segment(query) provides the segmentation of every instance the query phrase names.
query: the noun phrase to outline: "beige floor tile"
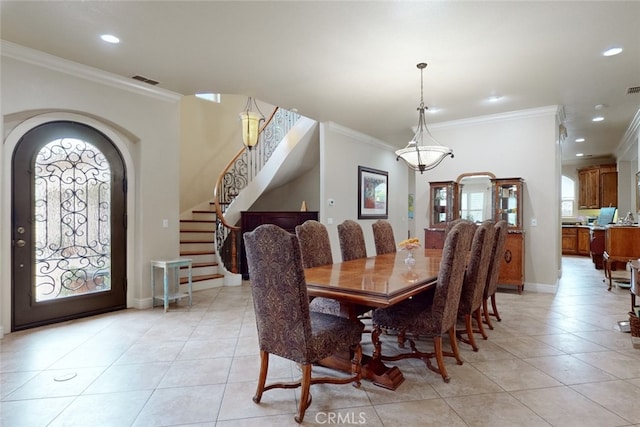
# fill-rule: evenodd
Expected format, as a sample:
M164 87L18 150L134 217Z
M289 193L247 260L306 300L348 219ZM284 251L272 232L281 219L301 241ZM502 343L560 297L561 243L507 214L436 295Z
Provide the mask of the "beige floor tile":
M605 351L608 349L604 347L570 333L563 333L561 334L547 335L535 336L536 339L567 354ZM587 329L579 329L583 331Z
M561 382L568 385L590 382L604 381L616 379L613 375L609 374L602 370L582 361L571 355L563 355L559 356L549 356L523 359L527 362Z
M519 426L519 427L550 426L547 422L522 403L512 396L506 393L490 393L479 395L447 398L446 401L464 421L466 426L488 426Z
M227 382L231 365L232 358L210 358L206 359L188 360L175 361L166 372L157 388L186 387L191 386L213 384L223 384Z
M105 368L80 368L71 370L49 370L41 372L32 378L7 396L4 400L14 400L33 399L53 397L75 396L79 395L97 378L101 375Z
M171 365L169 362L157 362L155 363L116 365L110 366L94 381L87 387L83 394L109 393L142 390L155 390Z
M223 384L212 385L158 389L154 391L132 425L138 427L164 426L211 422L216 420L225 388Z
M503 360L500 364L485 362L474 363L474 367L505 390L509 391L560 386L561 383L533 366L519 359Z
M571 388L583 395L623 418L628 422L633 423L637 422L640 418L640 388L624 380L576 385Z
M627 421L593 401L568 387L551 388L519 391L510 393L538 415L554 426L571 426L596 427L619 426L626 425Z
M289 414L292 420L298 409L298 403L293 389L275 389L269 390L263 393L260 403L256 403L252 400L256 391L256 382L240 382L238 383L228 383L226 387L218 418L219 421L243 419L277 415ZM311 407L306 410L313 410L313 409L313 401Z
M396 403L377 405L376 410L380 419L385 427L405 427L409 426L440 427L444 426L451 427L462 427L466 425L462 418L442 399L431 399L425 400L402 402Z
M27 399L23 400L9 401L3 401L1 406L0 415L0 425L10 427L37 427L46 426L68 406L77 396L67 396L69 397Z
M79 396L54 419L48 426L53 427L84 427L88 426L97 427L107 427L123 425L132 425L151 394L154 390L146 390L142 391L133 391L118 393L105 393Z
M612 351L605 351L607 352L586 353L576 354L573 356L579 359L615 376L622 379L631 378L640 378L640 364L637 359L620 352Z

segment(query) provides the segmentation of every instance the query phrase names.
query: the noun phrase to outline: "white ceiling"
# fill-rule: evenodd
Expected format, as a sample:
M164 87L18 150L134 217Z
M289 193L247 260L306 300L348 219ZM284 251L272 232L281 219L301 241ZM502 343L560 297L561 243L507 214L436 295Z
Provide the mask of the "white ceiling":
M613 155L640 106L640 94L627 94L628 88L640 86L640 2L634 1L524 1L502 2L472 1L330 1L326 2L164 1L0 1L2 39L128 77L139 75L158 81L160 87L183 94L202 92L245 94L284 108L297 108L301 114L320 121L332 121L402 147L412 136L411 128L417 124L417 108L420 98L420 73L415 64L428 62L424 77L425 105L440 110L427 116L428 124L551 105L564 105L568 135L563 148L563 161L573 160L577 151L596 157ZM115 34L123 41L118 45L107 45L98 38L103 33ZM614 44L625 48L621 55L605 58L600 53ZM504 97L497 103L488 103L485 99L492 94ZM599 124L590 121L597 113L606 118ZM600 103L609 106L599 111L594 107ZM573 142L579 136L587 139L582 143Z

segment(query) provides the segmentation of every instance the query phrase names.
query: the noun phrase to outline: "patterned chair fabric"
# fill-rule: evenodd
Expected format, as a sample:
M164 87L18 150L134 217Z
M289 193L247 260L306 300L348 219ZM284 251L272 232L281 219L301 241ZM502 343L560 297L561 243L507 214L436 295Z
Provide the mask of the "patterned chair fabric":
M307 220L302 224L295 227L295 231L300 245L303 268L309 268L324 265L333 264L332 254L329 235L325 226L320 222L313 220Z
M361 226L356 222L352 220L346 220L337 226L342 258L343 261L347 261L367 257L365 240Z
M301 423L306 409L310 403L309 385L313 383L326 382L343 384L353 382L359 385L361 352L360 343L363 325L359 322L323 313L316 313L309 310L308 296L298 240L296 236L275 225L265 224L244 235L258 335L261 358L260 376L254 401L258 404L264 391L273 388L291 388L291 384L279 383L269 385L265 389L269 355L273 354L302 364L303 378L294 386L302 386L300 404L296 421ZM341 350L353 351L355 355L352 365L353 376L347 378L311 378L311 365Z
M372 222L372 227L376 251L377 255L396 252L396 245L392 225L388 221L380 219L373 223Z
M495 231L492 252L487 280L483 297L483 313L485 321L490 329L494 329L490 319L490 314L488 310L488 301L490 298L493 311L491 315L495 316L498 321L502 321L497 308L495 297L503 256L506 239L508 232L507 224L505 220L499 220L494 227Z
M445 240L447 235L454 226L461 222L471 224L475 227L477 225L473 222L465 219L458 218L458 219L453 220L446 223L445 228ZM471 246L471 241L470 244Z
M323 265L333 264L329 234L325 226L320 222L313 220L308 220L294 228L299 242L301 253L303 268L310 268ZM347 317L346 313L342 313L340 303L334 299L321 297L311 299L310 308L313 311Z
M397 360L411 357L426 360L427 367L441 374L444 381L449 383L449 379L444 362L443 355L455 357L458 364L462 364L458 349L455 331L458 309L468 254L467 249L470 245L474 231L474 225L466 221L455 225L447 235L445 242L436 286L433 298L430 305L425 305L424 299L410 300L386 308L376 309L373 313L374 330L372 334L375 350L379 355L380 351L380 342L378 338L382 328L399 330L403 337L406 332L416 335L423 335L432 336L434 340L434 351L430 353L421 352L416 349L414 341L410 340L412 351L394 356L380 356L385 360ZM449 335L452 349L452 353L444 353L442 349L442 337L445 333ZM430 358L436 357L438 368L432 367Z
M465 322L466 337L462 337L458 334L460 340L471 345L474 351L478 351L478 347L475 340L472 322L474 318L478 325L478 330L485 340L487 337L482 324L481 311L493 246L494 238L494 224L490 221L485 221L476 228L472 242L470 256L464 278L458 311L458 315L463 317Z

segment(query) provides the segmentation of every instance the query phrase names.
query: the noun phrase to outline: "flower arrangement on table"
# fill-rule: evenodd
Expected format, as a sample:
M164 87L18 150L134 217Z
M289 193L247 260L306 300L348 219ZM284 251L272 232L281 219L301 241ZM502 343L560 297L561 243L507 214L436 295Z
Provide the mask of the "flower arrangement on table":
M402 250L406 250L410 251L418 248L421 246L418 238L410 238L402 241L398 244L398 248Z
M398 245L399 250L407 250L407 256L404 261L407 265L411 266L411 265L415 264L415 260L413 257L412 251L420 247L420 242L418 238L411 238L401 241Z

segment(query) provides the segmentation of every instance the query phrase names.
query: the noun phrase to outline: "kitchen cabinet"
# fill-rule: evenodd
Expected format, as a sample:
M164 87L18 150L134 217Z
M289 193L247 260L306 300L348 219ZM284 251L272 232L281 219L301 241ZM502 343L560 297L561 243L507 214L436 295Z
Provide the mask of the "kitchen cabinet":
M584 168L578 170L578 180L579 188L578 209L597 209L608 206L617 206L617 173L615 163L608 165L597 165Z
M578 231L577 227L562 227L562 255L576 255L578 252L577 244L577 240Z
M564 226L562 229L562 255L576 255L589 256L591 253L591 241L590 228L586 226Z

